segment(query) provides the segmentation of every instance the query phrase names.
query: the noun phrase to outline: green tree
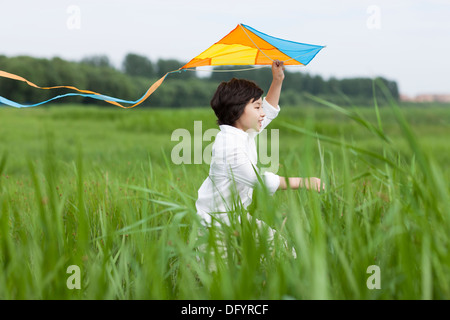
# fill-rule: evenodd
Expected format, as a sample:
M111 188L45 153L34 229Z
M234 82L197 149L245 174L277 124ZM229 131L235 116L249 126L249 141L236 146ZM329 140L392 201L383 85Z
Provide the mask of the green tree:
M131 76L138 76L150 78L155 78L157 75L153 64L147 57L138 55L133 53L128 53L123 62L123 71L127 74Z
M163 76L168 72L174 71L177 70L186 64L175 59L160 59L156 62L157 70L157 75L159 78ZM183 70L178 73L176 73L172 76L168 77L169 80L176 79L180 80L191 79L196 77L196 73L192 71L185 71Z
M92 56L88 56L82 59L81 62L81 63L89 65L96 67L103 67L114 68L109 59L106 55L94 55Z

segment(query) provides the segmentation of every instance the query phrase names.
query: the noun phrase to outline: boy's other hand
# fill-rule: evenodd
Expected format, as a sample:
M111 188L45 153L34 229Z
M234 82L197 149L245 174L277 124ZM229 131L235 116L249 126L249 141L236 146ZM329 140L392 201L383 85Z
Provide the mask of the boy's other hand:
M310 177L312 178L308 178L304 179L304 183L305 187L309 190L314 190L320 192L323 190L324 192L325 190L325 185L320 179L315 177Z
M275 60L274 60L272 64L272 68L273 80L283 81L285 76L284 73L285 68L284 66L284 62L277 59Z

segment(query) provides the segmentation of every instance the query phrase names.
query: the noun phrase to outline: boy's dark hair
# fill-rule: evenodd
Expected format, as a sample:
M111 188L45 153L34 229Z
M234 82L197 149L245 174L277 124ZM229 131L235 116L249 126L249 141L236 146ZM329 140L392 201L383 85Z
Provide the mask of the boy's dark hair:
M232 78L230 81L220 83L210 103L211 106L217 117L217 125L233 125L240 117L243 113L246 105L250 102L257 100L263 95L263 90L252 81L241 79Z

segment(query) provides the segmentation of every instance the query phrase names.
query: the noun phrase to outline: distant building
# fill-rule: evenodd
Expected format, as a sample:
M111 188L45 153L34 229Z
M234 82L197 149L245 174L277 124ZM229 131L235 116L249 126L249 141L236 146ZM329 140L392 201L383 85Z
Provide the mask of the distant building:
M418 95L414 97L410 97L406 95L401 94L400 96L400 100L406 102L435 102L446 103L450 103L450 94L424 94Z

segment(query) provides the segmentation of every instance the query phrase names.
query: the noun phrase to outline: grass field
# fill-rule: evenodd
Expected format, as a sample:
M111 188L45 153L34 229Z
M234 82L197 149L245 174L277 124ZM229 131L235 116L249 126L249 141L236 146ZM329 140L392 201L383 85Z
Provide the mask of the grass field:
M28 109L0 108L0 299L450 299L450 212L449 208L450 150L450 106L438 106L401 108L394 104L380 108L342 108L322 102L321 106L283 107L279 116L267 129L279 129L280 167L277 174L285 176L320 177L327 185L326 192L318 193L303 189L279 191L271 198L256 189L251 213L264 219L277 230L273 249L268 246L265 233L245 221L222 230L203 230L196 217L195 204L198 189L208 173L209 164L175 165L171 160L171 150L179 142L171 141L171 133L179 127L193 132L194 121L202 120L203 130L216 127L214 114L210 108L178 109L128 109L70 105L58 105ZM71 274L67 270L72 265L80 267L81 289L68 289L67 282ZM368 289L368 267L373 265L379 266L380 289ZM226 257L216 253L218 235L229 250ZM296 260L284 245L284 240L298 252Z

